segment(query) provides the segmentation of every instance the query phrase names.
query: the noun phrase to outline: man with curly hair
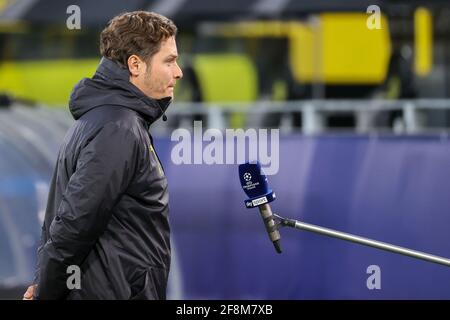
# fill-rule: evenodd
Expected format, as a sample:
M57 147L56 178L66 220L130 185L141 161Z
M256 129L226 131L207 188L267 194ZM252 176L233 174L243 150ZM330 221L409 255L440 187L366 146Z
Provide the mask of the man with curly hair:
M74 88L70 98L69 107L75 123L68 132L60 149L50 188L44 224L42 228L41 245L38 250L38 260L34 282L24 295L24 299L165 299L170 263L170 229L168 217L168 204L169 198L166 178L149 133L149 126L161 117L165 118L165 111L172 100L175 84L183 75L177 63L178 54L175 38L178 29L170 19L155 13L142 11L123 13L113 18L100 35L100 51L103 57L93 77L82 79ZM69 278L74 270L80 270L80 281L74 285Z

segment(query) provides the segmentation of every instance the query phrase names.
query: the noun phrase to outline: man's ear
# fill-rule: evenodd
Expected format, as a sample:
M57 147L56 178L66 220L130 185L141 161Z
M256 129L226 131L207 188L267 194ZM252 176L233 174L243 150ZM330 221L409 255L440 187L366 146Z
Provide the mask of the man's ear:
M130 75L136 77L145 72L145 63L136 55L130 55L127 61L128 69L130 73Z

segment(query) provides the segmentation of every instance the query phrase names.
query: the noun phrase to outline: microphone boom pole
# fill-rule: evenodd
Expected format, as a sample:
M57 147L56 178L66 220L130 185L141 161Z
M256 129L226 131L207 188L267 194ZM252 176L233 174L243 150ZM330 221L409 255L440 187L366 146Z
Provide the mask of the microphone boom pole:
M347 241L352 242L371 247L419 259L450 267L450 259L406 248L367 238L354 235L351 234L330 229L292 219L287 219L274 214L273 215L277 222L277 226L285 226L307 231Z
M277 252L281 254L281 248L280 241L281 237L278 229L285 226L307 231L375 248L407 256L450 267L450 259L434 255L379 241L374 240L327 228L291 219L284 218L272 213L269 203L275 200L276 196L272 189L269 188L267 178L262 171L260 163L256 162L241 164L239 167L239 174L242 187L249 198L244 203L247 208L258 208L260 212L270 239L272 241Z

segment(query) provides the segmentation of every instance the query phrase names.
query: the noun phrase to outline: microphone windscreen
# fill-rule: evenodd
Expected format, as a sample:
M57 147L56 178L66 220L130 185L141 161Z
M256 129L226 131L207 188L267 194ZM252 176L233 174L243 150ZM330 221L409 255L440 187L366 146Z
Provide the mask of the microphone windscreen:
M249 162L239 165L239 174L241 185L244 191L249 198L253 198L265 195L272 191L268 188L268 182L267 178L263 172L260 163L256 161L257 162Z

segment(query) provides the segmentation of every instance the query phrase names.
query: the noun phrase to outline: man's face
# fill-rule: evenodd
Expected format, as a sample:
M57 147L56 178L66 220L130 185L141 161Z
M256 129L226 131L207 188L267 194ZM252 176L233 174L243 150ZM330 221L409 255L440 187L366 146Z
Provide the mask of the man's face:
M135 63L129 63L129 67L131 74L130 81L140 89L145 94L149 97L156 99L160 99L166 97L173 97L174 88L177 80L181 78L183 75L181 70L177 63L178 53L175 38L174 36L162 41L160 49L157 53L152 56L149 63L138 62L139 65L136 67Z

